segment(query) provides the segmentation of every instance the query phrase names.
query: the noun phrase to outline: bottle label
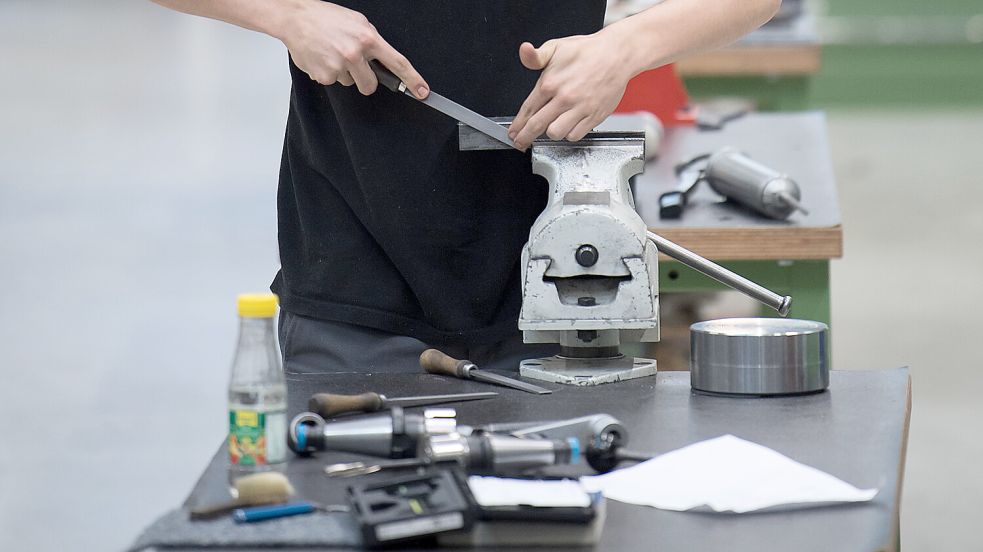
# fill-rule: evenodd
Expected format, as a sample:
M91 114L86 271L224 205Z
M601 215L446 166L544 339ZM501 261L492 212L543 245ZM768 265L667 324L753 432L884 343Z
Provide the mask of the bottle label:
M253 410L230 410L229 419L230 425L228 447L231 464L243 466L260 466L284 461L286 454L286 412L265 412Z

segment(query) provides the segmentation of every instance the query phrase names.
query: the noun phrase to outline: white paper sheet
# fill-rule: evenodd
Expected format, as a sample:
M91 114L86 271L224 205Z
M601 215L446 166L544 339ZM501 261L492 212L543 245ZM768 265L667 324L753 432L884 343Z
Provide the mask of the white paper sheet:
M592 501L581 483L576 480L532 480L512 479L493 477L471 476L467 481L477 503L485 507L523 505L538 507L589 507Z
M668 510L681 511L708 507L714 511L740 513L787 505L810 505L869 501L878 493L877 489L859 489L824 472L797 462L769 448L729 435L700 442L659 456L637 465L602 475L580 478L589 492L602 492L606 498L633 504L646 505Z

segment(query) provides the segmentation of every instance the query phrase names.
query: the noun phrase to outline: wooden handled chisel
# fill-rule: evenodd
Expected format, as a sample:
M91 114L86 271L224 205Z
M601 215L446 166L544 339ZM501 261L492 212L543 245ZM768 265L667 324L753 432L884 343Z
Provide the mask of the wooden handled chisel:
M380 84L393 92L400 92L424 104L497 140L510 147L515 148L514 142L509 138L507 129L497 123L441 95L431 91L425 99L421 100L415 97L405 84L394 74L377 61L371 60L370 65L375 73Z
M479 369L471 361L455 359L435 349L428 349L421 354L420 361L421 366L429 373L479 381L512 388L535 394L549 394L553 391L529 383Z

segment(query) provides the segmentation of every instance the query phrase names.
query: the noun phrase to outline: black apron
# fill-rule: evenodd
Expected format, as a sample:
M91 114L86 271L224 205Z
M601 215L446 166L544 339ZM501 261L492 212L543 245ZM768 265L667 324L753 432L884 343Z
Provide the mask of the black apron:
M368 98L353 87L319 85L291 63L293 84L280 177L278 204L281 268L272 285L284 309L303 316L355 324L409 336L431 343L491 343L515 334L520 303L519 258L531 224L546 204L546 182L531 173L530 156L516 151L458 152L456 122L411 98L381 88ZM537 46L548 39L595 32L602 26L605 0L528 0L358 1L336 2L363 13L393 47L406 56L433 90L486 116L513 116L534 86L539 73L525 69L518 59L518 46L526 40Z

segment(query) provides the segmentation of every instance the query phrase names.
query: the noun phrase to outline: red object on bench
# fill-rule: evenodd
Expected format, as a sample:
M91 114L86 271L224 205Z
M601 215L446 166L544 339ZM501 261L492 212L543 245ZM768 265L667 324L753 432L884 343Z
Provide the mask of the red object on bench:
M624 95L614 112L625 113L643 111L655 114L665 127L694 125L696 121L695 111L689 106L689 98L681 79L676 72L673 63L656 69L644 72L636 76L629 82Z

